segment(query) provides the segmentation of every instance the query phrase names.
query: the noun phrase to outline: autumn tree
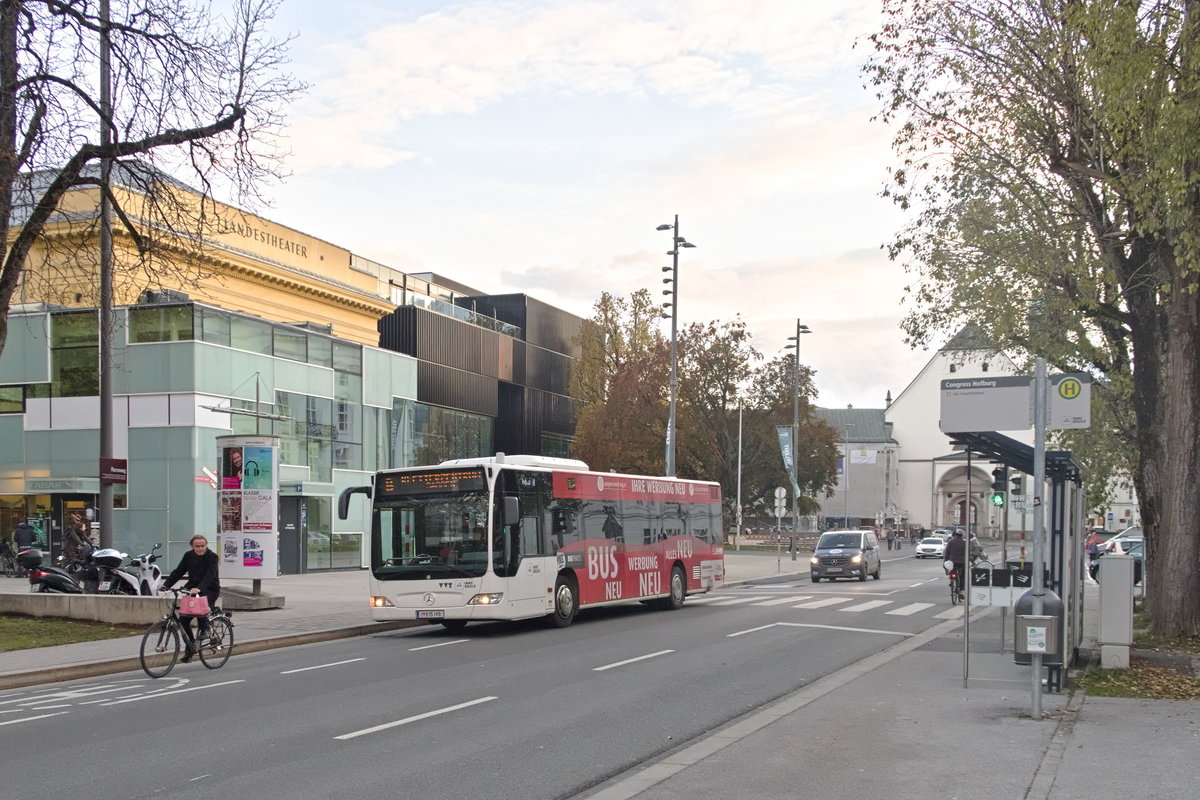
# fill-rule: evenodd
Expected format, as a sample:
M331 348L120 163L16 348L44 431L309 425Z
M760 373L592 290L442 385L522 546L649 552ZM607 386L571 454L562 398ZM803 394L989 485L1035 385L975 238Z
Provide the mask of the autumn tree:
M101 188L99 165L108 159L123 191L107 193L115 211L115 235L126 237L136 264L121 265L149 276L199 263L194 257L214 222L211 194L218 186L243 201L253 200L260 180L277 175L279 147L275 139L284 106L302 87L282 72L288 43L265 34L278 0L231 0L224 15L214 14L205 0L113 0L106 19L97 0L0 0L0 240L4 247L0 268L0 350L6 340L8 313L18 287L28 300L51 287L23 284L32 252L50 224L71 226L70 235L57 238L55 258L95 263L95 207L63 206L64 198L85 189L98 199ZM112 92L103 97L99 79L102 43L106 43ZM40 279L53 284L53 274Z
M875 52L864 73L879 92L885 120L895 124L897 161L886 191L912 216L891 247L915 275L905 328L912 342L922 344L965 321L975 322L1001 347L1043 357L1063 371L1088 371L1107 388L1114 435L1125 435L1147 540L1148 604L1157 634L1200 635L1200 366L1200 112L1200 5L1192 0L884 0L884 27L871 39Z

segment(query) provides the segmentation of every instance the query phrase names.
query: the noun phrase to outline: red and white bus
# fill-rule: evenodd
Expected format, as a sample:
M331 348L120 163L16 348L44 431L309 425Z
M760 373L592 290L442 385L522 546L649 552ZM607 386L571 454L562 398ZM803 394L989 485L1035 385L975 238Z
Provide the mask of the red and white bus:
M723 533L720 485L716 483L588 471L586 463L574 460L498 454L491 458L453 460L436 466L388 470L375 474L374 485L348 488L339 499L339 516L345 520L352 494L365 493L372 498L370 602L376 620L423 619L457 629L474 620L510 620L549 616L558 627L570 625L579 609L638 600L670 610L680 608L686 596L722 586L724 578Z

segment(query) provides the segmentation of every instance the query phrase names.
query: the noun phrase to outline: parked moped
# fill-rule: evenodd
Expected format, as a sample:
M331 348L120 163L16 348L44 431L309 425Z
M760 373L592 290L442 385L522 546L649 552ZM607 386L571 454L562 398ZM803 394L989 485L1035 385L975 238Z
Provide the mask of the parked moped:
M18 563L29 572L30 592L70 594L84 594L84 589L81 583L62 566L42 566L43 554L40 549L31 549L18 552Z
M159 543L154 545L150 552L133 557L129 565L113 571L107 591L112 594L156 596L162 581L162 569L154 563L162 557L157 551L163 546ZM101 591L105 591L102 583Z

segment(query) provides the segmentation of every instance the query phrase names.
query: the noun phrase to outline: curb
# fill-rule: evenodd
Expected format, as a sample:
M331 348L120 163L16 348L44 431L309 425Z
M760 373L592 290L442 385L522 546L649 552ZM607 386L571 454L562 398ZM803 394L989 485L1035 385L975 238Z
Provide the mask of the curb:
M41 669L36 671L17 672L0 675L0 690L100 676L140 669L140 660L137 656ZM235 642L235 655L373 634L403 628L425 625L425 621L390 621L283 636Z

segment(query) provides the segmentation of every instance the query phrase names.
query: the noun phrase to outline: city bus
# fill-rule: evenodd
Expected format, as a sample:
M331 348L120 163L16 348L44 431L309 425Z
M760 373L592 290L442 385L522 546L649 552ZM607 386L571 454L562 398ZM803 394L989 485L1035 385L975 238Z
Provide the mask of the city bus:
M590 471L583 461L535 456L507 456L500 452L493 457L447 461L439 465L388 470L375 474L373 485L347 488L339 497L339 517L346 519L353 494L366 494L372 501L370 545L370 603L375 620L425 620L457 630L471 621L547 618L560 628L570 625L580 609L637 601L663 609L679 609L688 595L706 592L724 584L724 561L721 493L719 483Z

